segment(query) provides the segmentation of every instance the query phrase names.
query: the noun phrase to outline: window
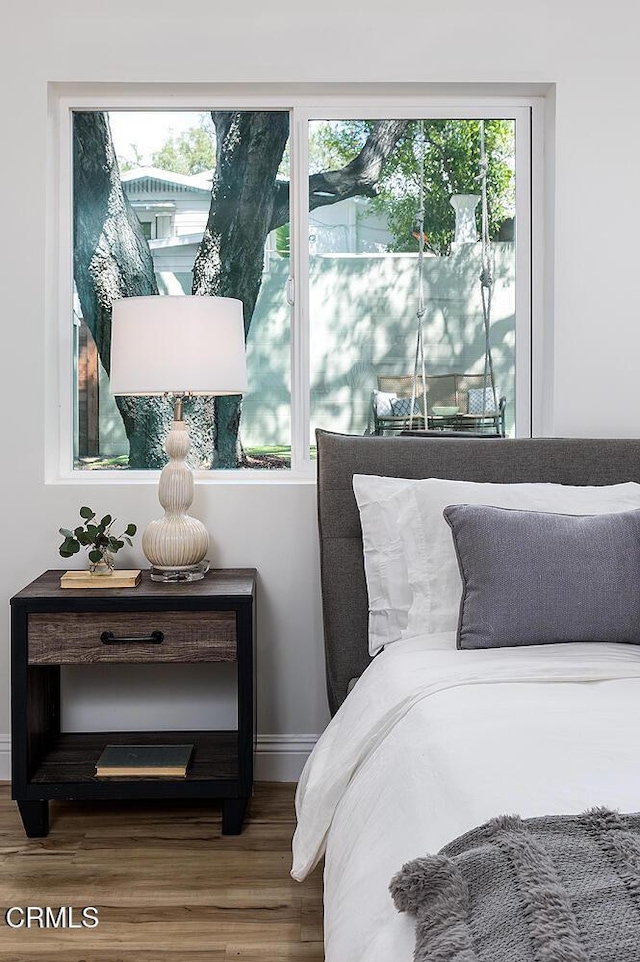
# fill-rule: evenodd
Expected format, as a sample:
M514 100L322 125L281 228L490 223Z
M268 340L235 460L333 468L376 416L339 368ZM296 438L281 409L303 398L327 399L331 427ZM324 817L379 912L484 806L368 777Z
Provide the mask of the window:
M145 239L149 241L152 240L168 238L172 236L172 216L165 214L155 214L147 209L142 208L133 204L132 206L139 222Z
M515 428L515 193L515 121L508 118L422 118L416 119L311 121L309 125L309 181L310 185L309 280L311 428L329 426L344 433L385 433L415 425L400 416L411 411L411 395L416 394L415 412L421 412L420 398L426 386L428 426L488 432L503 430L496 413L504 396L504 431L513 435ZM361 192L351 196L352 184L342 188L340 171L362 159ZM375 389L384 387L381 404L391 405L390 417L377 417ZM484 261L490 273L484 292L480 280ZM487 244L482 242L483 211L487 219ZM375 182L375 196L368 196L370 182ZM336 190L347 194L336 202ZM395 402L385 395L400 393Z
M240 443L235 445L234 417L220 416L221 402L214 399L187 401L185 413L190 426L192 464L201 469L289 467L290 461L290 306L287 300L290 254L274 250L264 271L267 236L288 223L288 193L285 180L276 177L289 149L289 111L218 112L213 117L188 111L168 115L159 129L155 112L75 111L71 120L74 149L73 187L76 216L74 239L75 304L81 318L77 349L75 466L80 469L108 467L155 468L163 465L168 403L160 399L113 399L108 384L110 314L101 308L115 295L212 294L240 297L245 304L252 388L242 402ZM272 224L274 204L280 208L278 225ZM231 450L231 461L222 461L222 448ZM216 148L222 174L215 176ZM85 164L86 152L91 152L95 163ZM222 432L233 436L222 445ZM177 136L172 132L178 125L183 133Z
M172 237L172 219L171 215L165 214L157 214L155 220L156 226L155 239L162 239Z
M219 432L226 430L217 399L197 400L188 406L194 468L311 469L316 426L356 434L390 431L399 425L376 418L375 393L384 377L408 377L413 390L421 395L422 358L413 384L420 320L430 427L447 426L431 408L446 399L458 425L477 429L471 413L493 414L492 388L506 399L504 422L507 434L530 432L531 235L529 217L531 190L530 109L525 105L400 103L391 98L375 111L311 103L230 109L228 104L164 112L155 105L63 105L74 147L69 158L74 202L72 320L74 433L73 462L75 470L160 468L168 405L157 399L114 399L108 390L108 311L100 309L113 295L207 293L240 297L246 306L249 391L241 403L237 444L218 444ZM491 305L483 310L482 263L491 265ZM436 393L449 375L459 376L454 396ZM486 170L486 204L478 176ZM139 261L127 259L136 248L142 251Z

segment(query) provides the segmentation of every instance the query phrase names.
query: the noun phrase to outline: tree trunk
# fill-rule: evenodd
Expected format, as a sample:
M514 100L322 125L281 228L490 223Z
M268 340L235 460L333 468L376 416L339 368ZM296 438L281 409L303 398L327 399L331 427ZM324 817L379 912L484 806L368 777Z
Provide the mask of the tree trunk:
M276 176L289 135L289 112L241 112L215 111L211 114L216 130L216 167L212 189L212 198L207 224L194 265L193 293L240 298L244 307L245 340L248 334L262 280L265 241L270 229L276 189ZM216 431L214 467L235 469L242 458L238 432L241 414L241 396L216 399Z
M102 112L75 112L73 123L74 184L74 279L83 315L96 344L102 366L110 374L111 311L113 301L121 297L158 294L150 251L137 218L123 192L107 118ZM166 460L163 444L171 417L169 405L161 400L118 397L116 401L122 417L130 447L129 467L134 468L160 467Z

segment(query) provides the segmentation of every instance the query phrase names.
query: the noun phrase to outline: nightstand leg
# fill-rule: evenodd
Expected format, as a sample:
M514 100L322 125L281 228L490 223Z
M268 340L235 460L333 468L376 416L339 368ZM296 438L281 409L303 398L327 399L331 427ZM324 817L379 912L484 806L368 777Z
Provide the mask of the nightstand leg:
M17 803L26 835L31 838L43 837L48 835L49 829L49 805L47 800L19 800Z
M242 830L244 817L248 801L248 797L241 797L239 798L227 798L223 800L222 819L222 835L239 835Z

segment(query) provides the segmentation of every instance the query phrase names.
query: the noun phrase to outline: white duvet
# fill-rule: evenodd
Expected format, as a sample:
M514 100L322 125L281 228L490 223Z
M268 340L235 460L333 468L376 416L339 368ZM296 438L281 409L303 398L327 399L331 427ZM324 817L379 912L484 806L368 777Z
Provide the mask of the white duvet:
M397 913L388 894L389 878L408 860L441 847L456 836L500 813L517 813L523 816L578 812L596 804L628 811L640 810L640 648L628 645L572 644L479 651L456 651L450 634L397 642L374 660L318 742L301 776L296 799L298 825L293 842L293 877L302 880L325 852L325 962L411 962L414 945L413 920Z

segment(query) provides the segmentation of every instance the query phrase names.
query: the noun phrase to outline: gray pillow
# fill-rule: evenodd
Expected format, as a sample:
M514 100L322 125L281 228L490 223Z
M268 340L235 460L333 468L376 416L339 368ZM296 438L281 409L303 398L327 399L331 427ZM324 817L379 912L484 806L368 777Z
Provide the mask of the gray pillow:
M452 530L463 587L457 638L457 648L474 649L570 642L618 642L640 644L640 510L612 514L579 516L460 504L446 507L443 513Z
M412 409L412 397L403 397L391 399L391 408L394 416L410 416ZM420 405L417 398L413 398L413 415L420 414Z

